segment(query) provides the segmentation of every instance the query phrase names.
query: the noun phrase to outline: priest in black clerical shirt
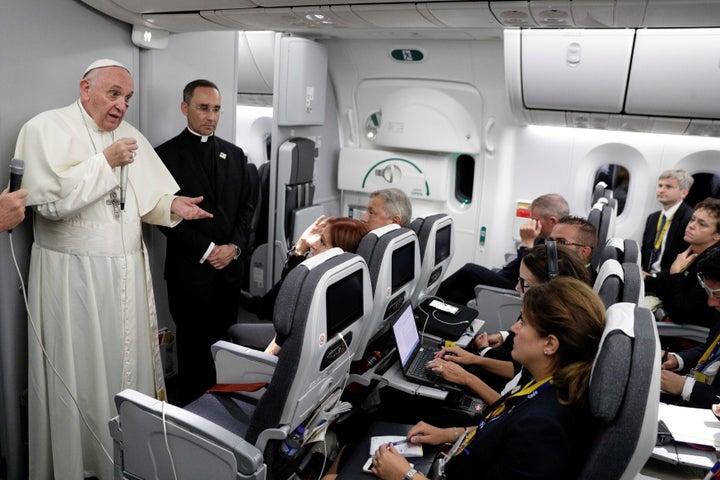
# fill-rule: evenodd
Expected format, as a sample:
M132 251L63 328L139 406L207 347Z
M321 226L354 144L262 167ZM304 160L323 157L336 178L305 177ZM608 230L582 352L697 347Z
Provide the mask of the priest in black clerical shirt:
M247 159L241 148L214 135L221 112L221 98L217 85L207 80L194 80L184 88L181 110L187 119L187 127L179 135L156 148L158 154L180 186L180 195L203 196L200 207L213 214L213 218L190 222L182 222L173 229L161 228L167 239L167 249L164 275L167 283L169 307L176 329L180 391L179 398L169 398L172 403L183 405L193 400L214 384L215 373L210 347L214 342L224 338L227 328L237 320L242 270L241 254L248 250L254 204L248 177Z

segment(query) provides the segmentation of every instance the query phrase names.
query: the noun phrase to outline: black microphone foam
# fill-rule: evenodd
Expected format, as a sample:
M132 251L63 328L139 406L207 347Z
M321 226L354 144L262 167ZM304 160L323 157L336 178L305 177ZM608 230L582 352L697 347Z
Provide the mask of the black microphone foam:
M24 171L24 160L17 158L13 158L10 163L10 176L9 191L12 192L20 189L23 175Z

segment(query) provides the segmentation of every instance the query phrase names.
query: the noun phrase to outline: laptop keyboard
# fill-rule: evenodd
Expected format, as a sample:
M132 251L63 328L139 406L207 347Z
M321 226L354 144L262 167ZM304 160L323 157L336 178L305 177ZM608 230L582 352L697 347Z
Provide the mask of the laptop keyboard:
M442 376L439 374L434 372L426 367L426 365L429 361L433 360L435 351L431 349L423 348L418 353L414 360L409 373L418 377L427 379L431 381L442 380Z

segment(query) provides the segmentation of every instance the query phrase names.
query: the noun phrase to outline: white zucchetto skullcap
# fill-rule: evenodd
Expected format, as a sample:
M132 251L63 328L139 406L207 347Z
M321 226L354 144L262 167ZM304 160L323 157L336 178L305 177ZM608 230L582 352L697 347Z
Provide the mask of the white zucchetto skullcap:
M83 74L83 78L92 70L99 68L110 67L118 67L122 68L126 70L130 73L129 69L119 62L111 59L100 59L91 63L85 70Z

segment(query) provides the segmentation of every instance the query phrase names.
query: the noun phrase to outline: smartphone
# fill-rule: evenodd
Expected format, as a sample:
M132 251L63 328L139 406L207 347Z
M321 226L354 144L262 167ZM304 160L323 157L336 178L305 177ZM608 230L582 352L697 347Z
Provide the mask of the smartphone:
M454 306L439 300L435 299L429 303L429 306L441 311L442 311L451 315L457 315L459 312L459 307Z

